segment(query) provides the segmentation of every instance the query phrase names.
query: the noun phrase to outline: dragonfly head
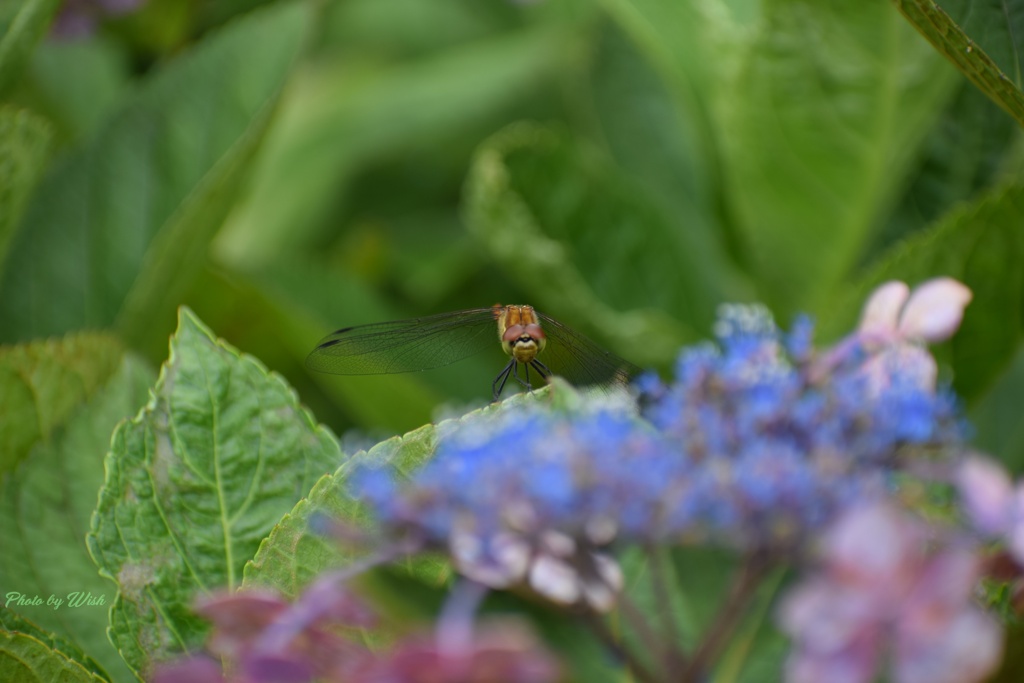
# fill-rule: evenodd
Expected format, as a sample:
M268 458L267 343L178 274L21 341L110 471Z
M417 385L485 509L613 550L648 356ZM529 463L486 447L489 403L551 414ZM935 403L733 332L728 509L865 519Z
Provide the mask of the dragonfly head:
M543 349L546 342L545 334L534 311L531 306L505 306L497 315L498 329L503 350L518 362L523 363L528 363L534 360Z

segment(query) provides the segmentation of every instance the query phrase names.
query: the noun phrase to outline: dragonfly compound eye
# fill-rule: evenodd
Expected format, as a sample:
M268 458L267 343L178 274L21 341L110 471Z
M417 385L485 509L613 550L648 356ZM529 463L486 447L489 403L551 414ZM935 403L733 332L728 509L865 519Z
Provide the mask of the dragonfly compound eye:
M513 325L506 328L506 329L502 336L502 342L511 342L527 334L527 328L521 325ZM536 327L535 325L530 327Z

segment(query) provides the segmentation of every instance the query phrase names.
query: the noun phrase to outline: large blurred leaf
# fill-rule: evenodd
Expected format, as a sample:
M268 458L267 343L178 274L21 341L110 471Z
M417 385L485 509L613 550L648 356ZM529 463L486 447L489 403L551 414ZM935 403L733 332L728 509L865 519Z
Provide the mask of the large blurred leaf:
M969 83L962 83L955 98L945 110L930 135L926 138L917 172L872 248L865 256L866 261L876 255L878 251L919 230L925 229L957 205L1013 176L1012 165L1014 146L1008 142L1021 135L1016 122L1000 113L997 106Z
M602 0L602 4L629 35L654 66L660 71L676 97L682 113L678 134L688 137L689 146L695 150L704 147L701 162L715 164L713 126L710 109L716 81L720 80L727 66L735 57L734 43L740 32L739 22L743 20L743 16L732 16L732 9L719 0L695 2L678 2L674 0Z
M2 268L17 222L21 215L30 192L43 172L48 155L51 132L46 122L27 111L0 106L0 268Z
M213 36L151 78L89 145L74 154L41 184L23 220L32 230L22 230L13 248L0 302L0 337L8 340L55 334L83 326L109 326L115 323L132 343L160 337L168 327L173 306L196 269L201 267L206 246L230 205L247 162L262 137L272 109L301 45L311 17L303 4L285 3L246 18Z
M286 384L258 362L219 342L189 311L183 309L167 362L144 412L116 430L106 464L106 479L88 538L89 548L103 575L117 582L119 593L111 612L111 639L134 671L145 674L153 662L200 644L204 629L188 608L197 591L239 586L243 566L254 555L262 539L323 474L334 471L343 459L332 434L316 425Z
M922 138L934 121L955 83L955 74L884 0L841 0L825 3L808 0L766 0L757 32L745 50L737 74L722 89L717 109L721 112L728 196L742 235L751 250L765 298L780 314L818 304L846 279L903 184Z
M546 310L566 311L570 322L597 330L637 364L662 363L671 357L684 337L686 328L666 313L688 321L710 319L715 295L702 290L700 275L688 267L699 255L687 252L684 241L667 218L641 192L590 151L554 130L530 124L516 124L495 135L480 148L471 168L464 199L467 224L506 271L536 298L532 303Z
M594 138L609 149L621 174L641 187L645 195L662 206L662 211L683 243L685 253L691 255L683 267L695 272L694 279L708 284L702 288L709 303L750 299L749 293L740 289L735 266L726 258L726 239L721 226L717 194L720 190L716 154L708 139L693 132L697 124L680 104L674 88L651 66L638 47L614 24L599 32L588 87L593 96ZM687 321L699 330L707 329L708 320Z
M29 76L33 95L32 104L54 124L62 138L75 146L92 136L115 110L125 94L131 96L128 56L123 53L123 47L109 39L94 36L70 41L49 40L40 45L33 55Z
M249 193L217 244L225 260L237 266L252 267L316 242L324 210L339 203L338 189L357 165L376 155L401 153L411 146L446 137L462 139L468 127L479 127L551 74L564 48L564 36L546 29L451 48L434 57L383 67L348 61L305 72L285 101L280 121L267 143Z
M118 368L123 350L119 342L108 334L82 333L61 339L0 348L0 476L11 470L37 445L45 441L103 386Z
M8 643L19 640L17 636L25 636L35 640L39 645L22 639L14 648L0 646L0 676L6 681L18 681L29 680L25 673L28 666L26 661L15 663L12 659L22 660L22 654L15 654L15 650L19 650L23 653L30 649L34 649L37 655L42 655L41 660L51 660L49 664L75 672L74 676L83 675L74 664L78 664L84 670L96 675L99 680L107 680L106 673L99 664L73 643L48 632L4 606L0 604L0 631L14 636ZM49 648L53 651L47 654L38 649L41 646ZM65 680L46 677L41 681ZM65 663L58 660L62 656L70 661ZM82 680L95 680L86 675Z
M834 336L850 329L870 291L886 280L897 279L914 284L928 278L942 275L954 277L972 289L975 297L967 309L962 326L950 343L957 392L969 402L977 399L1010 364L1020 345L1024 312L1024 270L1020 267L1024 254L1024 186L1013 185L995 191L951 213L931 229L896 246L853 286L821 310L826 336Z
M4 93L18 77L32 50L49 25L55 11L59 4L59 0L0 0L0 94Z
M894 0L895 4L909 21L938 51L944 55L977 87L1024 126L1024 99L1022 73L1024 62L1024 4L1017 0L1008 0L1001 2L985 2L981 0L942 0L941 5L933 0ZM962 26L954 18L962 18Z
M81 391L67 391L69 397L78 401L75 414L52 438L37 444L19 468L3 479L0 500L0 584L8 590L62 600L63 604L15 607L38 624L73 641L101 663L115 681L129 680L132 676L105 636L109 608L115 597L110 585L98 575L84 542L97 492L103 482L103 458L109 447L111 433L117 422L135 413L145 402L153 373L131 357L122 358L115 373L93 396L83 396ZM101 366L110 363L105 356L121 352L117 344L84 351L79 340L73 338L63 346L77 345L80 362L91 360ZM45 397L58 394L58 388L75 386L75 375L61 381L52 373ZM74 594L92 597L91 604L72 605ZM55 344L39 345L40 354L60 348Z
M419 0L347 0L332 4L325 17L324 38L331 48L346 55L374 53L405 57L417 56L424 57L431 52L475 40L498 36L499 32L520 24L514 20L526 12L512 3L481 3L476 0L434 0L427 4Z
M979 450L997 457L1013 472L1019 476L1024 470L1024 422L1022 418L1024 402L1024 346L1018 346L1009 368L996 382L993 386L972 408L969 417L975 432L972 442Z

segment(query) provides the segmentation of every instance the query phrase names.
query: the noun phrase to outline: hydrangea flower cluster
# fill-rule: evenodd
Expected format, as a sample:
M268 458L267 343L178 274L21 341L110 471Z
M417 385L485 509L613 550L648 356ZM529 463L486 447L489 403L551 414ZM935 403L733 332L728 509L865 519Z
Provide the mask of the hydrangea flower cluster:
M706 346L684 351L677 364L675 381L667 386L649 381L647 389L652 398L646 415L671 444L671 448L691 465L689 498L694 524L714 538L732 537L745 547L776 544L792 537L797 540L829 519L837 509L883 495L887 476L913 447L949 452L959 447L960 429L952 396L921 382L918 365L890 362L884 384L877 381L876 357L856 334L832 351L817 355L810 345L810 324L802 320L790 336L782 337L764 308L732 307L718 323L721 348Z
M427 546L447 548L462 573L492 587L508 587L526 579L539 592L559 602L572 603L582 598L598 609L607 609L621 584L618 568L598 551L618 536L655 541L671 531L665 504L654 492L671 499L681 477L677 459L670 459L657 434L640 426L634 417L601 409L583 410L570 417L535 408L501 412L495 417L464 422L441 440L433 460L406 487L394 481L386 470L370 470L355 478L360 497L370 505L384 528L410 535Z
M613 542L646 545L710 541L749 551L796 547L848 505L879 499L886 493L888 475L915 447L939 454L959 451L960 430L953 398L935 390L933 378L917 362L899 363L918 342L912 331L882 335L884 317L869 305L864 328L831 350L815 352L809 323L801 321L790 336L781 334L763 307L728 306L717 325L718 344L684 350L677 363L675 380L665 385L652 376L641 381L643 416L598 406L562 412L533 408L466 420L442 438L433 460L404 484L395 483L386 472L372 471L356 478L356 495L368 503L385 530L447 550L462 573L495 588L524 584L560 603L584 602L599 610L610 608L621 583L620 571L601 548ZM912 301L893 306L885 306L900 331L899 317L915 311ZM886 374L879 379L880 357Z

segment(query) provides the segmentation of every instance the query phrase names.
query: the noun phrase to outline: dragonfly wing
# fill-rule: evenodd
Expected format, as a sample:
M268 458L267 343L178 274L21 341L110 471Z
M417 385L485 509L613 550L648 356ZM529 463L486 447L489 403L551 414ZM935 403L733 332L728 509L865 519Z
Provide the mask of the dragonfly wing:
M547 343L540 359L554 374L563 377L575 386L601 385L616 385L625 386L642 372L641 368L604 349L584 336L544 314L538 313L543 322Z
M497 326L492 308L467 310L414 319L371 324L341 329L324 338L306 359L306 366L313 370L335 374L349 375L389 374L418 371L445 366L480 352L487 348L500 348L500 341L497 336Z

